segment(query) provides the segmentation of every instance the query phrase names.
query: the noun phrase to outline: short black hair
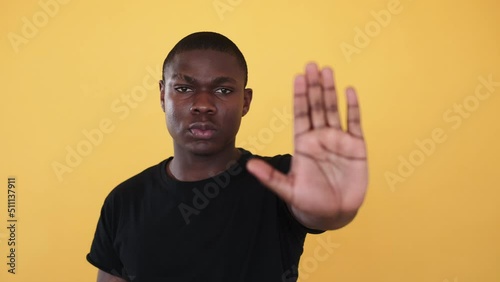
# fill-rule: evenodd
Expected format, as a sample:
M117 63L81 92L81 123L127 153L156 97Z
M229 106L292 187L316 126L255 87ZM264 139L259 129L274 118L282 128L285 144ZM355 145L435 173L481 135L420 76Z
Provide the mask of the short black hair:
M242 68L244 72L244 85L246 86L248 78L248 70L245 58L235 43L225 36L221 34L214 32L202 31L204 32L197 32L186 36L177 43L168 54L164 61L162 69L162 79L165 80L165 69L175 56L175 55L186 51L199 50L210 50L223 52L235 56L239 64Z

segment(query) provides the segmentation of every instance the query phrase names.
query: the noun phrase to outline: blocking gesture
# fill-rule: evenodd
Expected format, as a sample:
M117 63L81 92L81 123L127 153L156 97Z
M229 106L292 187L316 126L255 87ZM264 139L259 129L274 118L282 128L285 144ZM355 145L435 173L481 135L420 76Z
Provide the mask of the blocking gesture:
M289 173L286 176L261 160L255 159L248 162L247 168L253 174L265 185L272 190L285 201L296 218L307 227L318 229L336 229L348 223L355 215L362 203L366 192L368 181L368 172L366 148L361 126L359 105L355 90L351 88L346 89L347 107L347 129L343 130L338 111L337 100L337 92L331 68L325 68L320 71L315 63L311 63L306 66L305 73L297 76L294 83L294 155Z

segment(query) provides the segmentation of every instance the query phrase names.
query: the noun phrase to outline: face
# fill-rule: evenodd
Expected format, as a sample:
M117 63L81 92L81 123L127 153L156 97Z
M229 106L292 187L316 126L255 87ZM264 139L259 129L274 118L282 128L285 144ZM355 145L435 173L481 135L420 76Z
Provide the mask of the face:
M234 150L235 144L235 138L239 128L242 117L248 112L252 96L252 89L244 89L244 72L234 56L223 52L208 50L194 50L180 53L176 55L170 64L166 67L164 81L160 81L161 101L166 117L167 128L174 141L175 154L183 152L198 155L211 155L227 150Z

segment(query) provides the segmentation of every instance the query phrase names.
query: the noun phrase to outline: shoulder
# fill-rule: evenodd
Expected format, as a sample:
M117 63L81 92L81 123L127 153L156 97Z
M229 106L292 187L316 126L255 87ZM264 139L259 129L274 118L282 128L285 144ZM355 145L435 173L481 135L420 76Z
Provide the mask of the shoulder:
M159 163L149 167L129 178L119 184L113 189L111 190L106 199L106 202L115 202L118 200L128 199L130 200L140 198L140 197L148 187L154 186L162 181L161 171L168 159L165 159Z

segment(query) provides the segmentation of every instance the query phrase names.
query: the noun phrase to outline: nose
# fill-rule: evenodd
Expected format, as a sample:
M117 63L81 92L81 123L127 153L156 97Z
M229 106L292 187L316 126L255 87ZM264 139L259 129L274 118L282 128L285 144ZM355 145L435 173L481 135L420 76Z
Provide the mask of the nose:
M201 92L195 94L194 97L193 103L189 111L193 114L215 114L217 110L216 111L216 107L214 103L214 98L212 94L205 91L201 91Z

